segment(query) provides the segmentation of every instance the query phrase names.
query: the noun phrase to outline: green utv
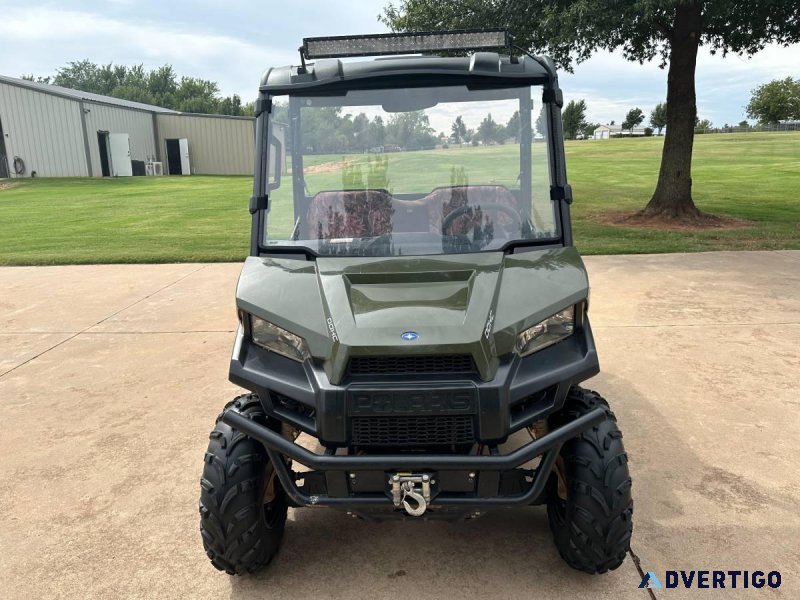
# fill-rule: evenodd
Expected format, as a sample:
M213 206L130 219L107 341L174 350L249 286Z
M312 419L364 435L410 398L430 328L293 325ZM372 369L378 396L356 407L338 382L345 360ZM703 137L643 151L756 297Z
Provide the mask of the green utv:
M408 518L474 519L491 509L545 504L556 547L570 567L598 574L620 566L628 552L632 528L631 482L620 432L604 398L577 385L600 371L587 312L589 292L586 270L573 244L560 112L562 96L551 59L512 54L511 40L504 29L305 39L300 65L266 70L256 106L256 151L250 256L245 262L235 295L240 321L230 364L230 380L252 392L228 403L212 431L201 482L200 513L203 545L214 567L232 574L250 573L268 564L278 551L289 507L331 507L363 519ZM315 451L295 443L301 433L315 439ZM433 132L451 129L454 134L447 143ZM341 61L359 55L379 58Z

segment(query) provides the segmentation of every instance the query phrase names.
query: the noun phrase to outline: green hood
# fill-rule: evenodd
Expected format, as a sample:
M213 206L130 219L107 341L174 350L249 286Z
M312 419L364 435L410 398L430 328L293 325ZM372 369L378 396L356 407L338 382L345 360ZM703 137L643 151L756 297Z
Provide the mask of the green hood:
M482 380L492 380L499 363L498 358L512 352L517 334L561 309L587 298L588 282L583 262L573 246L505 255L501 252L435 256L374 258L334 257L318 258L315 262L290 259L249 257L245 263L237 289L237 307L306 338L313 357L324 362L326 373L333 384L340 383L351 355L444 354L472 354ZM405 332L416 332L417 338L408 342L400 336Z

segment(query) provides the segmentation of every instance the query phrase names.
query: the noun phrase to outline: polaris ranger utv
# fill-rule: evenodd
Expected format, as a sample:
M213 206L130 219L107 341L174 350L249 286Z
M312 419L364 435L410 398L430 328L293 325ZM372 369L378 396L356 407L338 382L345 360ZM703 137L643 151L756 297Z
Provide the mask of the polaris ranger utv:
M230 402L217 420L205 457L200 503L202 541L213 566L234 575L265 567L278 551L289 507L332 507L362 519L417 518L472 519L491 509L545 504L557 551L571 567L595 574L619 567L627 554L632 528L631 483L620 431L605 399L577 385L600 371L588 316L589 292L586 270L573 244L560 112L562 97L550 59L515 55L505 30L305 39L299 66L268 69L261 80L257 111L251 251L241 273L236 298L240 323L230 364L230 380L252 392ZM312 450L295 442L302 432L319 443ZM454 122L449 143L433 134ZM378 58L341 61L354 55ZM515 449L505 443L517 432ZM469 127L479 131L469 144Z

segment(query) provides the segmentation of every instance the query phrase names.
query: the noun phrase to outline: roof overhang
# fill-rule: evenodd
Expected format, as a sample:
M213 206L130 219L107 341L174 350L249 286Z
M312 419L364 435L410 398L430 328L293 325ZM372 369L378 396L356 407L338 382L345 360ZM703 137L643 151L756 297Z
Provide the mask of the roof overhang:
M527 56L517 58L501 55L495 52L476 52L470 55L458 57L420 56L387 57L368 60L345 62L339 59L322 59L305 66L288 66L268 69L261 78L260 92L272 95L278 95L309 92L332 92L339 90L385 87L402 87L461 84L495 86L508 85L553 84L557 78L553 62L547 57L532 58Z

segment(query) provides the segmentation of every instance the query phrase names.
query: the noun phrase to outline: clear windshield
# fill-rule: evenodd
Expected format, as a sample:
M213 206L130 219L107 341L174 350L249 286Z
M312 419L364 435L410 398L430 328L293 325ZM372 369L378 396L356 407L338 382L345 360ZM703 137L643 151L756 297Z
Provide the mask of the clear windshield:
M264 246L300 246L322 255L379 256L443 254L497 250L514 241L546 240L557 236L556 218L550 196L550 166L546 129L540 106L541 88L468 89L465 85L428 88L353 90L341 95L276 96L268 128L270 158L267 190L270 200Z

